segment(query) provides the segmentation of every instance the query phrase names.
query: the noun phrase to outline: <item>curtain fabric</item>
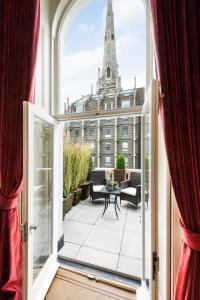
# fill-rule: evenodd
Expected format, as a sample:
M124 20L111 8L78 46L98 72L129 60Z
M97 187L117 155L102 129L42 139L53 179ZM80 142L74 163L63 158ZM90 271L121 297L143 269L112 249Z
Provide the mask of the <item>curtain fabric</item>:
M183 241L175 292L174 299L179 300L187 299L194 300L200 300L200 28L199 24L200 16L200 0L194 0L189 1L183 0L169 0L165 1L155 0L150 0L151 13L154 36L156 62L158 71L158 76L161 83L161 97L160 108L164 131L166 148L171 178L174 191L180 214L180 224L183 234Z
M0 299L13 299L17 300L22 299L22 246L20 238L19 218L17 212L17 205L22 188L23 164L23 101L28 101L33 102L34 96L34 86L36 58L39 30L39 0L28 1L26 0L2 0L0 3Z

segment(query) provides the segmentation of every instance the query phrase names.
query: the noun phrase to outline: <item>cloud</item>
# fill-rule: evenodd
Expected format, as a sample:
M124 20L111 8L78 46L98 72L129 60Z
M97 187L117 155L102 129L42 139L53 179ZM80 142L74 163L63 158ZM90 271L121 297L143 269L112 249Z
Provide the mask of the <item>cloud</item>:
M145 8L143 0L113 0L113 7L115 22L115 29L120 30L126 28L135 24L139 24L145 20ZM106 16L107 4L106 4L103 10L103 14L102 18L103 28L105 28L105 20Z
M72 101L79 99L81 95L85 95L90 92L91 84L95 85L94 86L94 92L96 89L97 73L98 67L102 66L103 54L103 47L100 47L90 51L80 51L70 55L65 55L62 60L62 95L63 99L70 97Z
M127 0L123 1L119 0L114 0L113 3L113 9L114 9L116 29L119 30L125 27L127 28L129 26L143 22L145 17L145 11L144 7L143 0Z
M69 71L65 72L65 77L68 78L68 77L73 78L77 76L77 74L83 74L84 77L86 73L87 73L92 69L96 67L96 69L102 64L103 52L103 47L100 47L90 51L89 50L76 52L73 54L64 56L62 62L62 68L63 70L67 70Z
M80 24L77 26L80 31L84 33L89 34L95 32L96 29L94 24L89 25L85 24Z
M126 48L136 46L140 43L140 38L136 35L135 35L131 32L125 32L117 37L116 42L117 51L118 53L123 51Z
M119 66L119 70L122 81L122 88L127 89L133 87L134 81L134 76L137 76L137 86L144 86L145 78L144 69L145 71L145 57L144 50L145 14L143 0L113 0L113 5L115 17L116 40L117 50L117 55ZM89 42L86 50L77 51L71 54L64 54L62 61L62 99L65 101L67 97L70 97L70 102L77 100L83 95L90 93L91 84L94 84L94 91L96 90L97 72L98 67L102 67L103 59L103 45L93 50ZM95 24L89 25L83 23L77 26L80 31L87 36L92 32L96 32ZM105 5L102 23L102 28L105 28L105 19L106 7Z

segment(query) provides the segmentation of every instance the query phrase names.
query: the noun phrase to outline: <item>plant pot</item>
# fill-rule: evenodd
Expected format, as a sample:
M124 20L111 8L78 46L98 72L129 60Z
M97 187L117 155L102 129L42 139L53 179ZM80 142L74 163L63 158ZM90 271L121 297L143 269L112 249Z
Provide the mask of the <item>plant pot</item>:
M109 191L113 191L114 187L113 185L107 185L107 190Z
M118 183L113 185L114 189L115 190L119 188L119 184Z
M84 200L88 199L90 192L90 183L88 182L84 182L86 183L81 184L82 191L81 192L80 200Z
M74 197L74 196L73 194L69 194L67 198L63 198L63 220L64 218L66 213L71 210L72 205Z
M125 173L126 173L125 169L114 169L114 180L118 182L119 183L125 181Z
M77 205L80 201L81 196L82 188L78 188L75 192L74 190L73 206Z

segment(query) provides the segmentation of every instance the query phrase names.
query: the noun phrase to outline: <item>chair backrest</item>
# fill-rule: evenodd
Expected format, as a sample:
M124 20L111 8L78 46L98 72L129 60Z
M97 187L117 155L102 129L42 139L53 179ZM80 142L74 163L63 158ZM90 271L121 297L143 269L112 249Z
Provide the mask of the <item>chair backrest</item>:
M137 185L141 185L141 173L139 172L131 172L130 175L130 186L132 187L136 187Z
M105 170L94 170L90 172L90 179L94 184L95 185L105 185Z

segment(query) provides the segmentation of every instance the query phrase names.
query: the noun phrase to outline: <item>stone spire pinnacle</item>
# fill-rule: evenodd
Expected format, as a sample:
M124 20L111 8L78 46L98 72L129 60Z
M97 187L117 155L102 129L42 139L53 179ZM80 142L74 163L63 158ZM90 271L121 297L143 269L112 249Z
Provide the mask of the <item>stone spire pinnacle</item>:
M106 24L105 32L104 53L103 63L102 74L100 78L97 83L97 93L117 92L121 90L121 79L118 74L118 66L116 54L116 44L115 37L114 20L114 16L112 4L112 0L108 0L107 3Z

